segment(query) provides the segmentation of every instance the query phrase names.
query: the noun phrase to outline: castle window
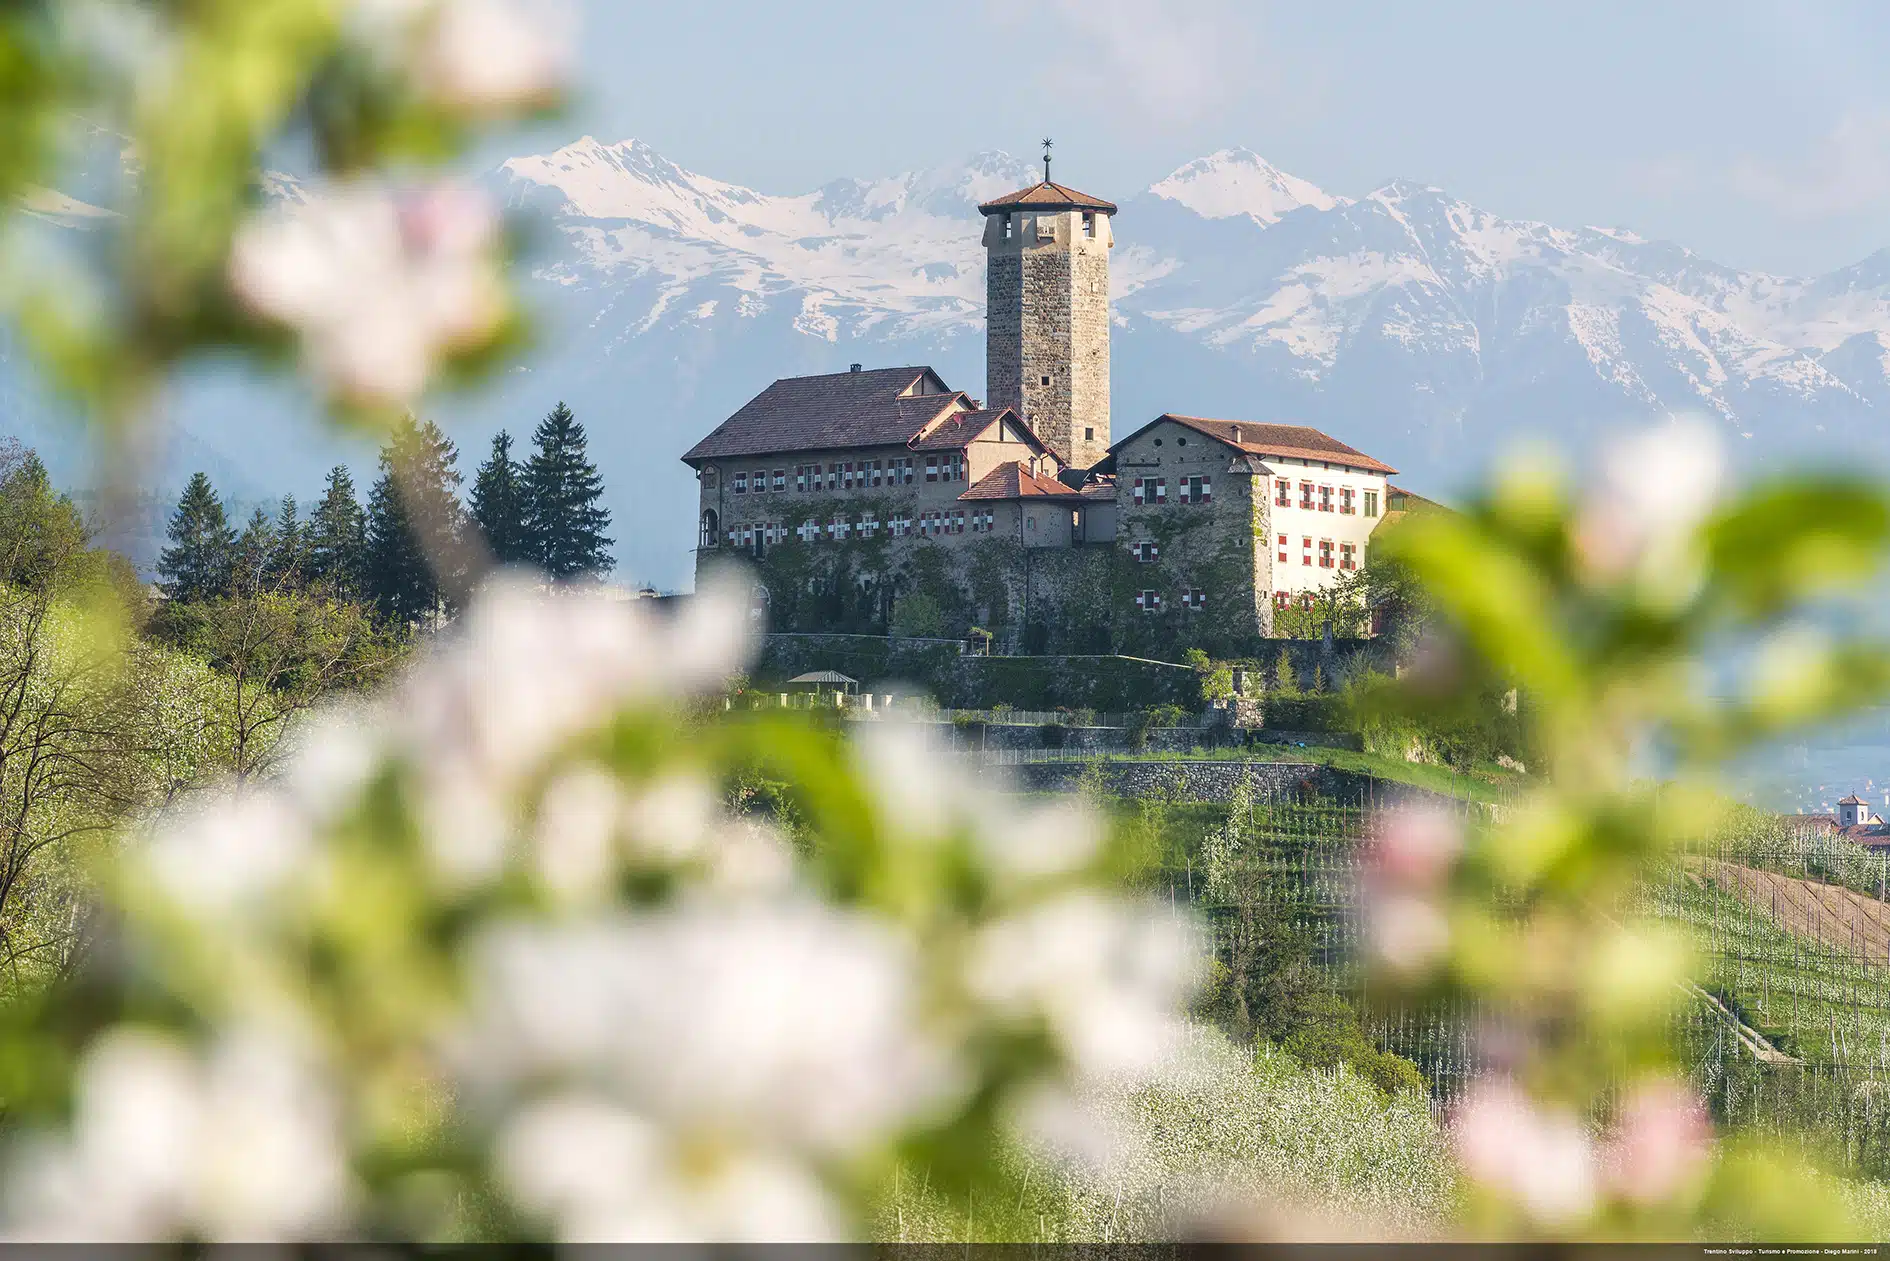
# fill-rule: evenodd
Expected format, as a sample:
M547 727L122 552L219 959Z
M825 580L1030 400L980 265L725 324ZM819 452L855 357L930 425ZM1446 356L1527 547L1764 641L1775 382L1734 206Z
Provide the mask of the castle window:
M870 538L875 537L878 527L878 523L874 512L863 512L858 523L859 532L862 538Z
M804 493L808 488L808 465L796 466L795 475L795 491Z
M1288 552L1289 542L1288 535L1277 535L1277 558L1279 563L1284 564L1289 560Z
M966 510L952 510L948 517L946 529L949 534L961 534L965 532L966 518Z
M1354 490L1351 486L1340 487L1339 494L1339 510L1342 515L1351 515L1355 513Z
M1042 386L1048 386L1052 380L1049 375L1044 375L1040 378Z
M837 488L841 465L837 463L832 463L827 466L826 483L826 488L830 491Z
M1334 488L1330 486L1320 486L1319 491L1319 511L1331 513L1334 509Z
M1132 545L1131 551L1141 563L1150 563L1156 560L1159 555L1158 545L1152 541L1139 541Z
M1001 216L1002 232L1002 239L1007 241L1013 239L1013 227L1012 216L1007 214Z
M1211 501L1211 480L1205 476L1190 476L1180 480L1178 500L1183 503L1206 503Z
M881 461L875 460L868 463L869 484L874 487L880 486L882 481L882 474Z
M924 480L929 483L939 481L939 462L937 456L927 456L925 463Z
M1290 605L1290 593L1286 591L1276 591L1274 597L1274 607L1279 610L1286 610Z
M746 494L747 490L748 475L744 470L733 475L731 488L732 494L741 495Z
M772 489L777 493L786 491L786 469L775 469L772 473Z
M1283 507L1290 506L1291 482L1285 479L1277 479L1276 484L1276 490L1275 505Z
M1084 434L1085 441L1094 441L1094 431L1093 427L1085 427Z
M1303 481L1300 485L1301 497L1299 507L1305 510L1312 510L1314 506L1314 484L1308 481Z
M1189 589L1183 596L1184 607L1194 611L1200 611L1205 609L1205 592L1200 589Z
M1096 234L1096 217L1094 211L1084 211L1082 218L1083 230L1086 237L1094 238Z
M706 509L702 514L701 521L700 546L707 548L717 547L719 530L718 523L718 515L714 509Z
M1313 563L1312 549L1313 545L1313 538L1303 536L1302 563L1303 567L1310 567Z
M819 525L812 521L803 521L796 528L795 532L803 543L812 543L819 537Z
M1356 568L1355 557L1355 545L1351 543L1342 543L1339 548L1340 554L1340 569L1350 572Z
M1321 540L1319 546L1319 567L1329 569L1334 567L1334 543L1330 540Z
M765 493L768 488L768 475L766 470L757 469L753 472L752 477L753 492L757 494Z
M1378 514L1378 493L1372 490L1368 490L1363 493L1364 508L1363 515L1369 518L1375 518Z
M1136 606L1148 613L1158 612L1161 606L1161 596L1157 591L1150 589L1144 589L1138 593L1135 599Z
M901 538L906 537L911 527L911 521L909 517L901 515L889 519L888 524L890 534L894 537Z
M854 465L850 461L843 464L842 471L842 487L849 490L853 488L854 482Z

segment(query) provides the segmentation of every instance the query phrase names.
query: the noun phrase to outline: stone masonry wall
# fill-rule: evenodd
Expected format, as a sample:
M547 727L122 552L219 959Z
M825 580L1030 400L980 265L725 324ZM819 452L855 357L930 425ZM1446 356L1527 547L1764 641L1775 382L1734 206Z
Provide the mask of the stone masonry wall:
M1087 468L1105 455L1109 444L1109 318L1108 253L1112 240L1107 215L1096 216L1094 236L1084 235L1080 212L1049 214L1013 213L1011 235L1005 235L1002 215L987 223L987 405L1015 407L1041 437L1074 467Z
M1083 776L1094 766L1101 775L1104 791L1123 797L1165 796L1180 801L1221 802L1230 799L1236 786L1245 779L1260 798L1302 798L1311 794L1348 806L1381 807L1408 802L1460 804L1455 799L1416 787L1314 764L1236 761L1230 760L1175 761L1056 762L1028 763L1006 768L1015 786L1025 792L1075 793Z

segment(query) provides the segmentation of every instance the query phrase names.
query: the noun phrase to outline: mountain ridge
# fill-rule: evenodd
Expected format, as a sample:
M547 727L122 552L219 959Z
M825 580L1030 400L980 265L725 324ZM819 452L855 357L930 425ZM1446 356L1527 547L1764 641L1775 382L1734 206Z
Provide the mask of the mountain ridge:
M1792 277L1739 269L1621 227L1565 227L1497 215L1418 179L1391 179L1355 197L1330 192L1235 145L1189 161L1127 198L1086 187L1121 204L1112 259L1114 431L1122 433L1163 410L1312 424L1397 466L1426 493L1448 495L1513 438L1550 435L1579 450L1623 426L1682 410L1715 417L1749 460L1784 454L1884 464L1890 451L1890 247L1818 277ZM523 289L541 324L537 347L484 396L429 405L460 440L467 469L501 423L521 433L562 397L586 423L607 482L625 576L685 585L690 568L694 483L675 457L775 378L866 363L930 363L955 387L983 396L983 254L978 203L1039 179L1037 165L993 149L956 163L876 178L838 178L806 192L773 195L688 169L637 138L608 143L587 135L546 153L517 155L483 177L517 216L537 223ZM259 485L311 491L321 470L286 468L265 427L231 424L218 401L180 409L195 458L208 446ZM273 176L272 196L296 196L293 179Z

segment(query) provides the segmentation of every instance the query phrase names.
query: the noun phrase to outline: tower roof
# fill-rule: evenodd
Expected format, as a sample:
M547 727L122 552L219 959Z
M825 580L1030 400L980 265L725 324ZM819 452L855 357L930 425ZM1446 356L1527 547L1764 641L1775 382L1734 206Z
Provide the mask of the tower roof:
M1046 179L1028 188L982 203L979 207L980 213L988 215L1022 209L1033 210L1089 210L1111 215L1117 212L1118 207L1113 203L1086 194Z

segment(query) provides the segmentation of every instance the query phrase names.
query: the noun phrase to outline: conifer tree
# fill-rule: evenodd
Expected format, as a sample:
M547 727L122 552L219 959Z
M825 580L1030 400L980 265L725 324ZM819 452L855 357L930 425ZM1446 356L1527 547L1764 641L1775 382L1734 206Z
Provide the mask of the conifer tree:
M512 439L507 431L502 430L494 437L489 458L477 471L471 495L471 516L478 525L496 561L502 564L530 562L535 559L526 513L527 506L523 467L511 457Z
M252 593L264 585L275 555L277 540L273 522L263 508L257 506L233 546L230 589L242 593Z
M271 587L280 590L299 589L306 585L308 532L299 515L299 506L293 495L284 495L273 523L274 546L264 571L265 582Z
M226 591L230 583L235 539L223 506L205 473L198 471L188 482L165 533L170 544L161 554L157 571L164 580L163 588L172 599L182 601L211 598Z
M417 423L410 416L397 430L381 454L381 473L371 493L368 509L365 585L383 616L398 625L435 622L442 613L460 575L460 541L464 512L456 494L462 479L456 467L457 448L432 421Z
M329 471L325 491L306 527L307 582L317 584L344 598L352 598L362 594L366 544L366 521L346 465L337 465Z
M562 401L534 430L534 452L526 467L524 479L534 561L553 579L608 572L615 564L609 550L613 540L603 534L610 522L610 512L597 504L603 489L600 475L587 456L585 431Z

